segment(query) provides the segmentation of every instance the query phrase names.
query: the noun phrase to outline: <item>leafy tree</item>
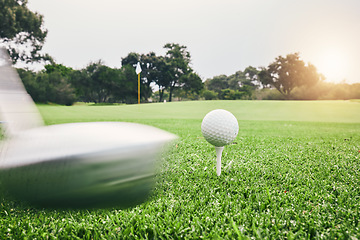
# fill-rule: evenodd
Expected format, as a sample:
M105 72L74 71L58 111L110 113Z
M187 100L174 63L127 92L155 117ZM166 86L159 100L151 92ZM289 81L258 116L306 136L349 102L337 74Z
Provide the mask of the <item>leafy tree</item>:
M93 102L98 103L109 102L112 94L114 83L113 83L118 76L115 70L106 66L100 60L94 63L90 63L87 67L80 71L73 74L72 83L77 90L77 93L81 94L79 98L86 102Z
M231 89L222 89L219 95L219 99L224 100L232 100L241 99L244 95L244 93L240 91Z
M164 48L168 49L165 57L166 61L170 66L171 67L170 71L171 75L171 78L167 79L169 80L168 86L169 90L169 102L171 102L174 89L180 86L180 79L182 76L192 72L192 70L189 65L191 57L189 51L188 53L187 48L186 46L182 46L178 44L173 43L169 43L165 45L164 44Z
M182 91L183 90L187 93L195 93L199 94L202 89L203 89L204 85L200 77L196 73L192 72L188 73L189 74L183 75L180 79L180 83Z
M242 86L239 92L241 92L241 99L251 99L253 93L255 89L255 87L250 85L246 85ZM240 99L239 97L238 99Z
M88 102L89 102L89 99L85 98L87 89L86 82L85 80L84 82L84 78L88 77L84 69L80 70L73 70L70 74L70 82L74 89L75 89L75 93L77 97L77 101Z
M254 67L251 66L247 67L244 71L245 77L246 79L251 81L255 85L259 83L258 76L259 70L258 70Z
M264 88L272 88L272 79L271 75L268 71L267 68L263 67L261 67L258 73L259 80Z
M93 101L98 103L105 102L110 102L110 100L113 94L113 87L114 89L115 82L119 76L116 70L104 65L98 65L100 66L96 66L95 70L91 73L91 79L94 87L92 91L95 97L96 101Z
M160 101L163 101L163 96L166 89L169 93L169 101L171 101L174 93L174 90L179 89L178 94L188 97L192 94L191 98L196 98L193 94L199 94L203 88L203 84L201 79L188 65L185 71L177 67L176 62L181 62L181 59L175 58L171 61L169 57L165 57L152 55L153 58L151 66L152 66L149 72L149 78L158 85L159 89L159 95ZM179 51L178 53L176 49L174 55L180 58ZM187 65L189 63L189 59L185 61L187 61ZM183 65L183 69L185 68Z
M46 89L46 100L47 102L51 102L63 105L71 105L75 102L76 98L75 91L73 87L71 85L69 79L65 76L63 76L61 72L57 71L54 71L50 73L40 73L41 78L37 77L42 80L40 84L47 81L48 85Z
M176 97L180 100L197 100L200 98L200 94L203 89L203 85L204 85L201 79L196 73L192 72L190 74L184 75L180 78L180 87L175 89L174 93L174 97Z
M45 65L45 72L49 74L53 72L58 72L63 76L70 76L73 70L72 68L68 67L65 66L61 64L57 64L53 62L52 64Z
M130 65L125 65L119 70L120 72L120 78L116 88L116 99L118 99L122 102L124 103L131 104L137 103L138 95L138 84L136 72L135 73L134 69L135 68ZM141 91L141 99L144 95L144 91Z
M37 82L36 73L30 70L21 69L17 69L18 74L24 85L28 93L32 98L35 102L39 102L43 103L47 102L45 98L45 94L46 88L45 90L45 86L43 83L42 85Z
M205 99L206 100L213 100L217 99L218 94L216 92L209 90L204 90L202 94L202 95Z
M43 56L39 53L43 46L47 34L47 30L43 28L43 16L39 14L30 11L27 6L27 0L0 0L0 43L6 46L14 63L18 61L26 61L24 62L38 61L44 59L50 60L50 56Z
M209 90L213 91L219 94L221 91L221 90L229 88L229 85L228 80L226 75L218 75L220 76L216 76L211 79L207 79L205 82L205 87L208 91Z
M226 80L228 84L228 88L234 90L240 90L241 87L246 80L247 82L245 75L242 71L237 71L236 73L228 77L226 77Z
M36 73L29 70L19 69L18 70L19 75L22 80L27 91L35 102L44 103L50 102L65 105L72 105L76 100L75 89L71 85L68 77L64 76L58 71L53 71L49 73L43 71Z
M255 90L259 88L261 85L259 81L258 72L259 72L255 67L249 66L243 71L238 71L230 76L222 75L216 76L211 79L207 79L205 82L205 87L206 89L217 93L219 99L252 99Z
M289 54L285 57L280 56L272 63L266 68L262 69L259 73L259 77L261 82L265 85L270 85L276 88L286 99L290 98L292 90L297 87L303 86L307 86L309 87L315 84L322 79L321 75L317 73L315 66L309 63L306 65L300 58L298 53L293 54Z
M219 99L224 100L234 100L234 90L230 89L222 89L219 95Z
M258 71L255 67L249 66L243 71L237 71L235 74L228 77L229 84L229 88L242 93L240 94L242 99L251 99L251 95L252 96L254 91L259 88L261 84L258 80Z
M122 66L129 65L133 66L134 67L136 66L137 62L139 62L140 59L140 55L138 53L132 52L130 53L126 56L127 57L122 58L121 64Z
M172 75L171 69L171 65L167 62L163 56L160 56L155 58L153 63L153 67L149 72L149 78L151 78L156 84L159 88L159 92L158 93L159 97L159 101L162 102L163 101L165 96L164 95L165 91L168 87L171 81Z
M155 82L155 79L152 78L153 75L151 74L152 72L156 67L157 55L153 52L151 52L147 54L142 54L140 57L140 62L142 70L141 75L141 87L140 85L141 91L141 95L144 99L145 102L147 102L149 97L151 97L152 93L151 83Z

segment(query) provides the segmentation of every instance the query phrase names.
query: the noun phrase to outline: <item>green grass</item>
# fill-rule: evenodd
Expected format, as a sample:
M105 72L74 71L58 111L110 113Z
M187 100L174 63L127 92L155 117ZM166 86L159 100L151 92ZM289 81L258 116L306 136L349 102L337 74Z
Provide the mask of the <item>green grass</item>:
M56 210L36 209L16 201L3 200L0 207L0 239L139 239L143 238L156 239L235 239L360 239L360 103L355 101L284 102L280 101L208 101L120 106L77 106L69 107L40 105L39 109L47 124L88 121L131 121L152 125L179 135L180 139L171 149L168 154L159 164L156 186L148 201L131 209L81 210ZM239 121L240 129L239 135L233 144L225 147L223 155L223 174L217 178L215 171L215 150L202 138L200 126L202 119L207 112L217 108L222 108L232 111Z
M231 111L239 120L281 121L344 122L360 122L360 102L354 101L195 101L193 102L184 102L162 103L135 105L110 105L106 106L90 105L76 105L71 107L63 106L40 105L39 108L47 123L48 124L67 122L96 121L108 121L154 119L202 119L205 114L211 110L221 108Z

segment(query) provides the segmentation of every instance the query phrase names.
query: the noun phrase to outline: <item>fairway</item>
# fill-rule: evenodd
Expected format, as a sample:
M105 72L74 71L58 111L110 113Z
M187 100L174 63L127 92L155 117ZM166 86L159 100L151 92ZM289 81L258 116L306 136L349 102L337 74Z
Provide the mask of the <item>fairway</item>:
M101 106L84 104L72 106L38 105L46 124L98 121L126 121L147 124L166 130L180 137L158 164L155 188L147 202L130 209L80 210L59 210L37 209L17 201L3 200L0 206L0 239L175 239L356 239L360 238L360 101L196 101L188 102ZM217 177L215 167L215 150L202 136L200 126L203 118L210 110L222 108L233 113L239 122L239 134L233 144L225 147L223 154L222 176Z
M220 108L225 109L233 113L238 120L282 121L300 121L323 122L339 122L360 123L360 101L233 101L229 100L227 101L199 101L164 103L145 104L137 105L112 105L104 106L90 105L76 105L71 107L63 106L40 105L39 108L47 124L52 124L62 122L103 121L129 121L145 119L201 119L211 110Z

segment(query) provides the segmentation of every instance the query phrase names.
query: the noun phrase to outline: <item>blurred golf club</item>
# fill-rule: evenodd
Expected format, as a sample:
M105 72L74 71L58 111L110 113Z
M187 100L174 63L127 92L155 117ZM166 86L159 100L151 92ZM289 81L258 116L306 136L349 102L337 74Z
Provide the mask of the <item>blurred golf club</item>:
M134 123L114 122L75 123L44 126L43 120L30 96L26 91L16 72L12 67L10 59L5 49L0 49L0 115L4 137L0 146L0 181L4 189L17 199L42 207L61 208L88 208L117 207L124 208L133 206L144 201L153 187L156 161L168 143L176 139L175 135L154 127Z

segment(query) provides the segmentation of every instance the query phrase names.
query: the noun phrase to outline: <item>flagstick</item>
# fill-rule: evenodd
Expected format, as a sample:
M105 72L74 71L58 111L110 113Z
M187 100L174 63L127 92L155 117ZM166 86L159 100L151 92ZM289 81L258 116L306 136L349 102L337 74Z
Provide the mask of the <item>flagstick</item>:
M140 62L137 62L136 69L135 71L138 76L138 104L140 104L140 74L142 70L141 69Z
M140 104L140 72L138 75L138 104Z

